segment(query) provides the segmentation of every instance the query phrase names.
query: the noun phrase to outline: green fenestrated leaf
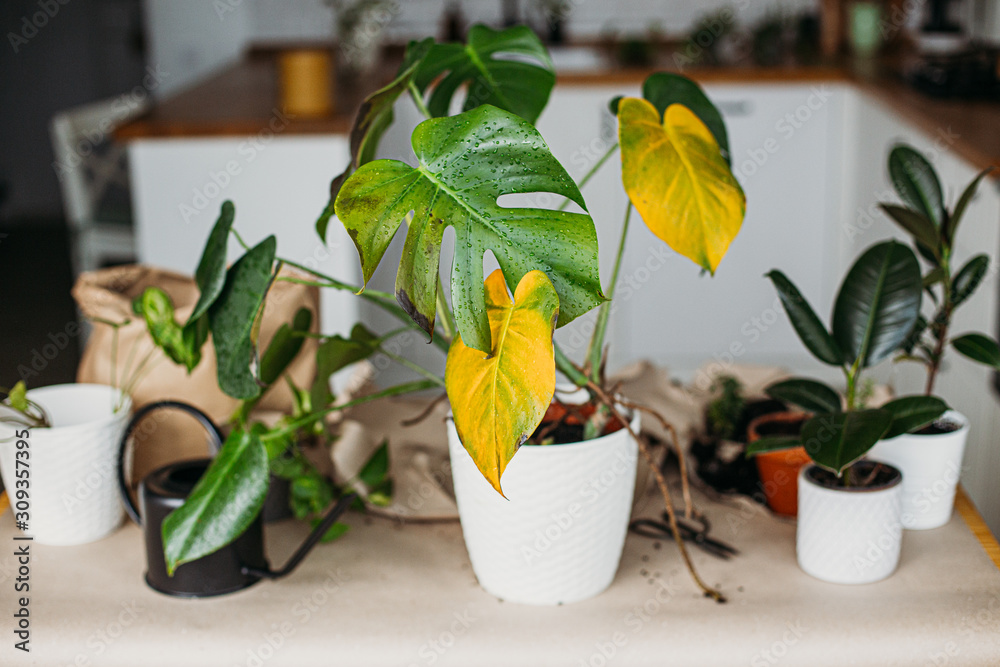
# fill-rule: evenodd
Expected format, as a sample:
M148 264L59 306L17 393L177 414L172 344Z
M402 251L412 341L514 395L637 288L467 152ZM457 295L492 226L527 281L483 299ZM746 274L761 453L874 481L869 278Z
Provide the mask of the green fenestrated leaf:
M285 322L275 333L267 349L261 359L259 376L262 384L269 385L276 381L298 354L305 340L304 335L309 331L312 321L312 312L307 308L302 307L297 311L290 326Z
M952 308L957 307L967 300L976 290L988 271L989 263L989 257L985 254L980 254L969 260L959 271L952 280Z
M384 87L370 94L362 103L355 117L350 134L351 152L351 160L342 173L335 177L331 183L329 203L316 224L316 232L325 243L329 221L334 213L334 203L342 185L354 170L374 159L381 138L393 121L393 106L398 98L407 91L417 69L434 42L434 38L427 38L421 41L411 41L407 46L403 62L395 79Z
M264 446L253 432L234 430L182 506L170 513L163 522L162 529L164 552L168 573L172 576L178 566L212 553L232 542L248 528L260 512L268 489L268 459Z
M843 281L835 303L833 318L833 335L838 345L846 354L845 361L850 364L859 359L861 368L873 365L889 356L898 349L913 329L919 317L922 291L922 278L916 257L908 247L894 241L873 245L856 261Z
M951 215L948 219L943 236L947 240L952 247L958 226L964 216L965 211L968 205L971 201L979 185L983 178L994 170L994 167L989 167L978 174L974 180L966 187L956 204L955 208Z
M396 296L403 308L427 333L433 333L442 237L447 226L454 226L456 238L451 280L451 293L458 330L466 344L486 353L491 349L491 334L486 312L483 265L485 251L492 250L509 285L516 285L531 269L546 272L560 298L560 327L604 301L598 270L597 241L593 220L586 214L535 208L504 208L496 202L501 195L548 192L565 197L586 208L579 189L532 126L514 114L486 105L457 116L424 121L413 131L412 144L420 165L415 168L395 160L377 160L361 167L345 184L336 202L336 212L359 250L365 283L370 279L401 222L413 211L396 280Z
M844 363L844 354L833 337L827 330L809 304L796 287L781 271L773 270L765 276L771 279L777 289L783 305L796 332L803 343L816 358L829 365L840 366Z
M917 430L933 422L948 410L948 405L939 398L931 396L907 396L893 400L883 405L879 408L892 413L893 421L889 431L882 438L888 439Z
M647 77L642 86L642 97L654 105L661 118L670 104L680 104L691 110L705 125L713 135L727 164L730 164L730 154L726 126L721 114L697 83L682 75L668 72L658 72ZM614 111L617 116L617 105L616 105Z
M892 413L886 410L875 409L819 415L807 421L802 428L801 439L806 451L815 463L834 472L839 476L843 470L866 454L889 430L893 421Z
M555 71L548 53L536 34L526 26L514 26L499 32L479 23L469 30L467 45L454 43L435 44L423 59L414 78L414 83L422 94L437 80L426 106L434 118L448 115L452 97L461 86L467 84L467 92L462 111L469 111L481 105L488 104L513 113L534 124L547 102L555 81ZM520 56L518 59L496 57L500 55ZM538 64L524 61L525 56Z
M839 394L829 386L817 381L797 378L774 383L766 388L766 393L773 398L798 406L810 412L821 413L836 413L841 411L841 399Z
M209 310L209 315L217 364L217 378L221 389L232 397L245 400L255 398L262 390L251 369L255 361L255 334L258 324L258 317L272 280L272 266L275 258L276 240L273 234L243 255L228 271L222 292Z
M369 357L377 351L377 337L360 324L355 324L349 338L344 338L338 335L328 338L316 350L316 375L310 392L312 409L318 410L328 405L334 399L329 390L330 377L343 368Z
M939 230L935 226L927 217L920 213L911 209L891 204L879 204L883 211L901 227L927 248L936 254L940 244Z
M982 334L971 333L954 338L951 342L954 348L965 357L982 364L1000 369L1000 347L994 339Z
M923 155L908 145L897 145L891 152L889 158L889 170L891 180L899 196L907 206L922 214L931 221L937 230L941 229L947 217L944 205L941 186L937 174L932 166Z
M195 273L195 281L200 291L199 299L185 326L191 326L206 313L221 293L225 282L228 239L234 220L235 210L232 202L227 200L222 203L220 214L208 238Z
M154 343L175 363L183 365L190 371L201 361L201 347L207 336L207 327L203 317L190 322L190 326L181 327L176 321L174 308L170 297L160 288L151 286L146 288L138 300L138 308L146 323L147 329Z
M754 442L748 443L745 454L747 458L760 453L787 449L801 445L800 438L793 436L769 436L760 438Z

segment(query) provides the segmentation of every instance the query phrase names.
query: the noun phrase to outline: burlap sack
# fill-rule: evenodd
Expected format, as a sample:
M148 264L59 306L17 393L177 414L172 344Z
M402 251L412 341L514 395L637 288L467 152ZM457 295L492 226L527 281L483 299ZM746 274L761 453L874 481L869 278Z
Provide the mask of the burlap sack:
M174 363L153 345L142 319L134 315L131 308L132 300L150 286L158 286L170 296L175 306L177 321L184 323L195 307L199 292L192 278L161 269L140 265L130 265L81 274L71 292L84 316L118 322L131 321L119 328L115 372L121 377L130 357L132 369L152 351L142 378L131 391L135 408L160 400L179 400L196 406L222 426L240 403L219 390L216 378L216 362L210 338L204 347L202 361L189 375L184 367ZM140 480L149 472L171 461L202 456L206 453L206 437L191 417L172 411L158 411L149 416L137 433L132 480ZM313 331L317 328L319 317L317 288L277 281L269 292L261 327L262 350L266 348L275 332L283 323L290 322L300 306L313 311ZM112 328L96 322L88 339L78 370L77 381L107 384L111 382ZM288 371L298 387L308 387L314 378L316 341L309 338ZM285 382L277 382L257 406L260 411L286 413L292 410L291 393Z

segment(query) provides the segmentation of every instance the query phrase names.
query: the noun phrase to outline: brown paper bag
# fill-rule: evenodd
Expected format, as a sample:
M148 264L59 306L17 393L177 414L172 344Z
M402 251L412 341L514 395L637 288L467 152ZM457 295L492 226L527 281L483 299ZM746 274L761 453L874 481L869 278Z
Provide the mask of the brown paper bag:
M110 268L81 274L71 292L84 317L130 323L119 328L115 366L119 378L129 363L133 369L151 352L143 376L131 392L135 409L160 400L179 400L198 407L220 425L226 422L240 403L219 390L216 378L216 360L210 338L204 347L202 361L189 375L184 367L174 363L153 345L143 320L132 312L131 302L149 286L156 286L164 290L174 302L177 322L185 322L193 310L200 293L191 277L148 266L133 265ZM162 410L149 415L137 432L132 480L140 480L149 472L169 462L206 455L206 437L203 430L191 417L179 412ZM285 282L275 282L267 298L260 335L263 350L281 325L290 321L300 307L312 310L313 331L317 329L319 317L318 290L312 287ZM77 374L77 382L111 384L112 327L95 322L86 345ZM287 371L298 387L308 387L314 378L316 341L309 338ZM292 411L292 396L285 382L277 382L261 400L258 410L285 413Z

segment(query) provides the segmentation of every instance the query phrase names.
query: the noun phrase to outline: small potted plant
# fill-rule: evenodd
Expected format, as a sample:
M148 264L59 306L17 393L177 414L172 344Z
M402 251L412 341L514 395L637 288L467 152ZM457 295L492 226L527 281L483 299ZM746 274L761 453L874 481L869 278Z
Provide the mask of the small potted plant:
M798 482L799 470L811 460L803 445L771 451L761 451L754 457L760 479L761 489L764 494L768 507L777 514L793 517L797 515L798 497ZM803 424L808 420L809 415L800 411L785 411L764 415L754 420L748 425L747 440L749 447L763 438L785 437L799 438Z
M132 410L128 390L137 372L119 387L115 381L119 377L112 368L112 385L92 384L63 384L27 390L24 380L8 390L0 389L8 395L0 405L0 468L17 526L39 543L57 545L85 544L103 538L119 526L125 514L118 497L115 474L117 446Z
M899 145L891 151L888 162L890 176L897 193L905 205L882 204L882 209L911 236L916 248L929 267L923 279L926 292L933 298L934 310L926 316L921 316L904 342L897 360L920 363L926 370L925 394L932 397L942 363L949 345L966 358L995 369L1000 367L1000 347L995 340L981 333L952 334L952 321L956 310L972 296L988 272L989 257L978 253L959 268L954 262L955 239L959 225L981 181L993 168L981 172L965 189L950 212L945 206L939 178L930 162L911 146ZM903 471L903 526L909 529L931 529L946 524L951 516L969 429L968 418L953 409L940 419L920 430L880 442L872 454Z
M940 399L923 396L901 397L873 410L859 406L858 395L864 370L890 357L904 341L918 319L922 293L921 276L915 254L905 246L891 240L868 248L849 270L841 286L834 305L832 330L827 329L792 282L777 269L769 273L796 332L806 347L820 362L842 369L846 382L845 397L823 382L798 378L778 382L768 387L768 394L814 413L802 426L799 436L766 436L749 445L748 455L802 445L814 464L803 467L799 474L798 495L797 555L800 567L810 575L834 583L868 583L885 578L895 570L899 555L901 531L900 517L901 473L890 465L862 458L881 440L921 428L937 419L948 408Z

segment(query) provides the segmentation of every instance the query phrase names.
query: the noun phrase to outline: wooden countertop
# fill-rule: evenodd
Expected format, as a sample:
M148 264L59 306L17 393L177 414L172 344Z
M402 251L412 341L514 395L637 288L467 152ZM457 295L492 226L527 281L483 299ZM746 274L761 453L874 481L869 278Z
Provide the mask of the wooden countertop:
M287 116L279 107L276 65L273 52L256 53L205 81L158 104L149 113L117 129L116 136L122 140L153 137L253 136L279 123L284 134L346 134L350 129L355 111L364 95L391 78L391 68L353 88L340 91L336 112L327 117L306 119ZM859 71L841 63L833 65L775 67L701 67L688 69L685 73L701 83L758 83L762 84L824 82L852 83L889 106L910 122L932 135L950 131L954 140L953 149L975 167L1000 166L1000 102L970 101L932 98L912 89L899 77L882 68L876 71ZM602 71L563 73L558 76L558 85L569 86L603 85L633 85L643 80L653 69L611 69Z

